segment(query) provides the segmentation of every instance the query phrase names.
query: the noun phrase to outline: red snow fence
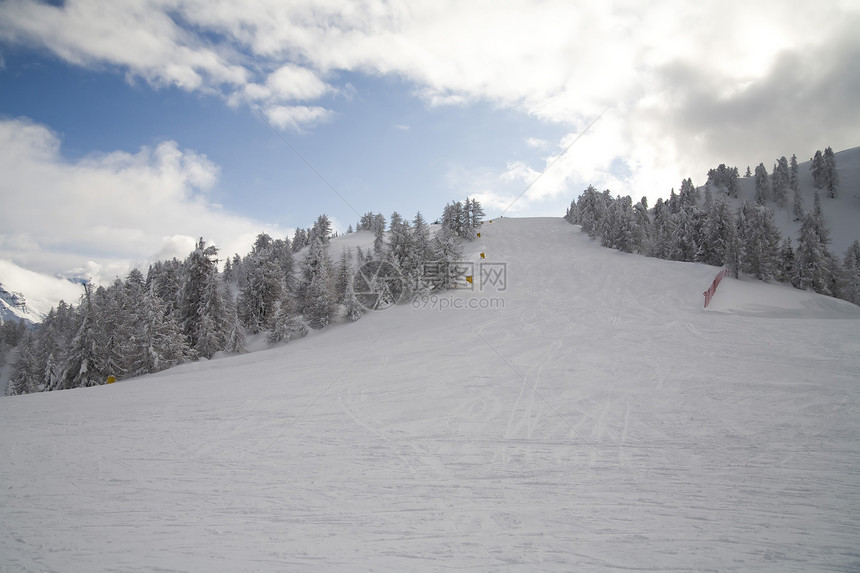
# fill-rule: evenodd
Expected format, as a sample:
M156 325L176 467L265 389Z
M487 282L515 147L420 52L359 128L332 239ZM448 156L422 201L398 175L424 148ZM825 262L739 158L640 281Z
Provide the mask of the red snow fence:
M704 308L707 308L712 298L715 293L717 288L721 281L728 273L728 269L722 269L716 276L713 281L710 287L703 294L705 298L704 304Z

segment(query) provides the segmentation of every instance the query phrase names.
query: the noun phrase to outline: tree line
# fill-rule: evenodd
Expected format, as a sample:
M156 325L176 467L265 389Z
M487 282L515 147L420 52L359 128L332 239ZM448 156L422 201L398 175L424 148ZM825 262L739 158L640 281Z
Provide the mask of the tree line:
M153 262L145 276L138 268L107 286L84 285L82 298L74 306L61 301L34 330L10 322L0 325L0 350L5 356L13 346L18 351L6 393L12 395L103 385L109 376L122 379L155 372L221 352L238 353L246 352L246 336L263 334L270 345L304 337L310 329L321 329L337 321L356 321L368 310L356 296L353 279L358 268L372 261L385 261L395 268L404 286L400 300L430 291L448 289L456 278L451 274L461 256L460 240L472 238L484 214L476 199L446 205L440 227L434 235L420 211L409 221L394 211L388 221L382 214L366 213L355 228L375 234L372 248L342 249L336 258L329 251L333 234L331 221L323 213L308 229L297 229L292 240L259 234L248 254L227 259L219 271L219 250L201 238L187 258ZM382 289L386 285L375 283L361 288ZM445 272L426 272L431 267Z
M770 176L762 163L754 170L755 201L745 201L735 210L730 205L726 197L738 198L738 168L722 165L709 171L703 194L688 178L682 182L679 194L672 190L668 200L659 199L649 210L646 197L634 204L630 197L612 196L609 190L601 192L590 186L567 209L565 220L581 226L583 231L604 246L663 259L702 263L726 267L735 278L742 272L764 281L774 280L860 304L860 242L855 241L840 258L830 250L830 231L823 218L819 189L825 190L830 198L838 194L838 176L834 154L829 147L823 152L817 151L810 167L816 189L812 211L805 209L800 191L796 157L778 159ZM774 221L774 210L767 205L772 202L781 207L786 206L789 191L793 192L794 218L802 224L794 247L791 238L782 236Z

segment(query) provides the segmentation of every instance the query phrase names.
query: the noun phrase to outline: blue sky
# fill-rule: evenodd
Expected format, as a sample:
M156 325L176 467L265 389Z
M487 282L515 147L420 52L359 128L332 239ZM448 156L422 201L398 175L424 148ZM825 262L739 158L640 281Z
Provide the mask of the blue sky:
M6 0L0 4L0 167L7 176L0 183L0 260L53 276L86 274L101 282L159 258L185 255L198 235L230 252L246 253L257 232L286 236L326 212L342 232L365 211L437 217L447 201L477 196L490 216L504 210L549 164L553 167L509 209L509 216L562 215L567 204L589 184L653 201L688 177L703 184L707 169L723 162L744 167L795 153L801 158L827 145L837 149L856 146L860 116L856 104L859 8L851 3L758 2L656 3L641 7L622 2L429 2L363 1L230 2L219 0L133 0L117 3L82 0L50 3ZM347 201L342 201L279 137L285 138Z

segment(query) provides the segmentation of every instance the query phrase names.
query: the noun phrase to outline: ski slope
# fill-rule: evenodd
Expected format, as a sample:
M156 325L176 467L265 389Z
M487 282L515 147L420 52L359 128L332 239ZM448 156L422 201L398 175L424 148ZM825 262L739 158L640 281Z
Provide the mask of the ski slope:
M560 219L504 219L484 224L481 238L466 246L468 260L506 263L505 290L461 291L367 315L357 323L333 327L272 350L192 364L110 386L0 399L0 571L614 571L618 570L751 571L846 571L860 568L860 307L775 285L724 279L708 310L702 310L703 294L718 269L701 265L655 260L602 248Z

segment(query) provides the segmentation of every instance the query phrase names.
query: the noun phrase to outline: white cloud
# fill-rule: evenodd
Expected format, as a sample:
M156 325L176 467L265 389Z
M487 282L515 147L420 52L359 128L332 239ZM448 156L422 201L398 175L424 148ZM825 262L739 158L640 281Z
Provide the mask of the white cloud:
M214 0L135 0L113 3L90 0L69 1L61 8L23 0L0 2L0 39L44 47L66 60L81 65L113 64L151 82L222 93L232 104L247 103L260 107L281 128L302 129L332 119L332 112L313 102L338 89L323 81L343 71L373 75L395 75L414 83L415 93L433 107L480 101L514 108L539 119L571 126L572 136L608 105L615 120L606 120L560 161L524 200L548 198L587 177L589 183L615 185L618 192L661 195L687 175L699 180L715 163L746 164L796 152L800 155L828 144L838 149L855 145L860 119L856 101L860 47L860 4L852 2L713 0L693 3L673 1L641 3L618 0L471 1L297 0L291 2ZM624 174L612 173L620 161L626 166ZM196 31L207 32L205 42Z
M274 96L282 100L311 100L319 98L330 91L331 87L310 70L291 64L284 65L268 76L266 83Z
M61 300L71 304L76 304L83 293L82 287L67 280L44 275L21 267L7 260L0 259L0 282L8 291L25 293L27 308L44 315Z
M216 49L179 26L170 16L171 4L159 1L133 0L118 2L104 2L92 0L68 1L61 7L24 0L11 0L0 5L0 38L10 41L44 46L68 62L80 65L94 65L107 64L121 66L155 84L171 84L187 90L205 89L215 85L240 85L246 82L249 70L233 61L228 49Z
M186 257L195 239L201 236L223 248L226 253L246 252L257 233L284 234L270 226L225 212L209 202L208 192L218 181L218 168L204 156L178 147L177 143L169 141L133 154L119 152L89 157L76 162L68 162L61 156L59 137L44 126L22 119L0 121L0 172L5 174L0 180L0 257L42 273L74 275L87 274L102 282L124 275L132 265L146 265L150 261L173 256Z
M277 127L284 129L298 130L328 121L332 118L333 112L325 108L317 106L288 106L276 105L265 108L264 112L271 123Z

